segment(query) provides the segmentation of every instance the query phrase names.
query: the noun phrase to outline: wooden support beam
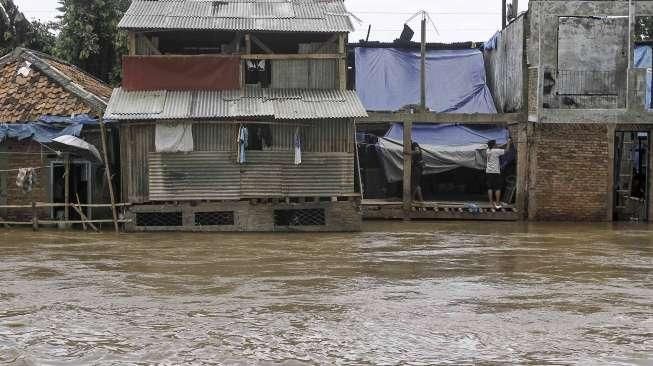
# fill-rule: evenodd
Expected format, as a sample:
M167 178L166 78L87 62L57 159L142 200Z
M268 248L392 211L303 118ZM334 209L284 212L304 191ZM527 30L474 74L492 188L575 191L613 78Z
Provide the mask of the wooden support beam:
M64 177L64 202L65 206L64 213L64 220L69 222L70 214L69 210L70 204L70 164L70 154L65 152L64 157L64 170L65 168Z
M403 208L405 215L405 220L410 220L411 216L412 204L412 164L412 121L404 121L403 128L404 161L403 168Z
M271 48L270 48L261 41L260 39L253 35L250 35L251 41L253 41L255 45L268 54L274 54L274 53Z
M338 52L340 56L338 60L338 64L339 86L340 90L347 90L347 83L346 46L346 34L341 32L338 36Z
M259 54L241 55L241 58L245 60L309 60L314 59L318 60L333 59L337 60L343 57L339 54L321 54L311 53L309 54Z
M140 39L142 39L150 51L155 55L161 55L161 52L159 51L157 46L151 41L147 35L143 34L141 36L140 34Z
M110 198L111 202L114 227L116 234L120 233L119 227L115 196L113 185L113 181L111 172L110 167L110 163L108 158L107 135L106 126L102 114L98 114L100 115L99 121L101 134L103 153L104 165L107 182L109 190Z
M128 47L129 55L132 56L136 55L136 33L134 32L129 32L128 35Z
M245 33L245 54L249 55L252 51L252 41L251 36L248 32L246 35Z
M426 14L423 14L421 24L421 62L420 69L420 112L427 112L426 99L426 42Z
M476 124L515 124L521 122L525 122L527 117L525 113L484 114L464 114L442 113L433 113L387 112L368 112L369 117L357 119L357 123L362 124L385 123L400 123L407 120L414 123L432 123L436 124L443 123Z
M31 205L32 207L32 224L34 232L39 230L38 211L36 207L36 203L33 201Z

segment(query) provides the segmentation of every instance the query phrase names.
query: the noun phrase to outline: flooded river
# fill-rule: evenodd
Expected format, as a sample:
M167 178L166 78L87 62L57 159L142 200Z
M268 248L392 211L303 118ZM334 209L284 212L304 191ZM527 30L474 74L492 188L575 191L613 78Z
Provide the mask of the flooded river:
M291 365L334 364L494 365L513 364L552 365L653 365L653 227L604 225L437 223L372 223L361 234L268 235L160 234L121 236L45 231L0 231L0 365L85 365L272 364Z

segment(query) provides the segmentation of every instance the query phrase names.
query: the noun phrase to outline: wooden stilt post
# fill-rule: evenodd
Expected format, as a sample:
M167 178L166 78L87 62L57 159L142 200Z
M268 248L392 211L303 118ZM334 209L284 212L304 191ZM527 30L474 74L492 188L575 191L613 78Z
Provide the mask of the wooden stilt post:
M420 80L420 112L426 112L426 13L422 13L421 30L421 57Z
M34 232L39 230L38 216L38 212L36 204L36 202L32 201L31 206L32 204L32 222Z
M506 15L507 4L506 0L502 0L502 22L501 29L505 29L507 23L507 19Z
M70 154L65 152L64 157L64 205L64 219L65 223L64 225L67 229L70 221L70 162Z
M108 185L112 209L112 213L114 225L115 232L118 233L120 232L119 226L116 206L115 195L113 185L113 181L110 168L110 163L108 157L107 139L107 135L106 126L103 117L103 113L104 112L100 111L99 116L100 127L102 143L103 152L103 156L105 168L106 177Z
M403 204L405 220L410 220L412 208L412 168L412 121L404 121L404 129L403 133L404 139L403 143L404 147L404 164L403 187Z

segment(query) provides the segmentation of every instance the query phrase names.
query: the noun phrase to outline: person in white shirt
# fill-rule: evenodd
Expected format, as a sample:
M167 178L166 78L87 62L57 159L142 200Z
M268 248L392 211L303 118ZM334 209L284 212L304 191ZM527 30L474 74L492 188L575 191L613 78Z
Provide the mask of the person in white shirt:
M497 147L495 139L488 142L488 147L486 153L487 157L486 168L486 181L489 200L495 209L499 209L502 208L501 203L501 197L503 185L503 178L501 174L501 168L500 157L506 154L510 150L512 141L509 137L507 144L501 147Z

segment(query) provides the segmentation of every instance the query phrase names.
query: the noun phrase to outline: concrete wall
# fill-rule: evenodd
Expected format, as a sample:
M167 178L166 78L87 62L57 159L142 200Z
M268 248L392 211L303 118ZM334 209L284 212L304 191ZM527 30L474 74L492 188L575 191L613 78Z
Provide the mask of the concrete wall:
M526 16L522 16L510 24L506 29L502 31L497 41L497 47L493 49L484 51L484 54L488 83L498 111L504 113L521 111L523 105L524 93L523 89L524 73L523 67L524 57L524 33L526 20Z

